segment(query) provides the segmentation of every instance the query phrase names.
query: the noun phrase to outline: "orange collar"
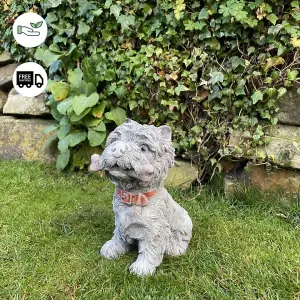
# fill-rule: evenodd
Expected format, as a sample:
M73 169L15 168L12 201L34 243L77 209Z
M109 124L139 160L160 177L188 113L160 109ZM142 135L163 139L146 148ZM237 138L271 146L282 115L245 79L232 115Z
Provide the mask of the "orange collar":
M132 204L138 205L141 206L146 206L148 201L148 198L150 198L156 195L157 193L157 191L155 190L151 190L153 191L143 193L135 194L117 188L116 190L116 194L120 197L121 202L122 202L129 205Z

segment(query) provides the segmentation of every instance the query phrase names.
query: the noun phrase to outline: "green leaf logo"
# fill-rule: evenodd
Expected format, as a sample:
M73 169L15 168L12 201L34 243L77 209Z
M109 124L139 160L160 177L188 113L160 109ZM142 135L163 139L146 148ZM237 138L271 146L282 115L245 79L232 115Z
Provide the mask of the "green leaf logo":
M32 28L40 28L42 26L43 22L44 21L39 21L41 22L34 23L30 23L30 24Z

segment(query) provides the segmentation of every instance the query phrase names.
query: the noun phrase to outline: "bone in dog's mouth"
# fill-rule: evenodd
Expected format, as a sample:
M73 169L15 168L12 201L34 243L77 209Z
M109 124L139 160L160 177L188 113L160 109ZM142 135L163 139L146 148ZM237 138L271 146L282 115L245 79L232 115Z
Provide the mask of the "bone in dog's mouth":
M146 165L137 168L138 170L132 169L134 168L126 169L121 168L117 165L113 166L115 167L108 167L104 168L107 173L111 176L117 179L120 179L124 180L129 181L133 179L137 179L143 181L148 181L151 179L153 172L152 167L150 171L146 172L145 173L144 167L147 166L149 169L149 165Z

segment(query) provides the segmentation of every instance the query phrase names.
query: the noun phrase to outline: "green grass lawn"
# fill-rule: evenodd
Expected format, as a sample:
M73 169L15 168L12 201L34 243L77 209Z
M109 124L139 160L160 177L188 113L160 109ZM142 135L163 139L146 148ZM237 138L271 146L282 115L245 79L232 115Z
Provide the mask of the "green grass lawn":
M113 185L96 174L62 174L52 168L35 163L0 161L0 299L300 299L300 239L299 218L299 201L285 198L279 194L273 196L254 192L237 195L227 200L218 185L199 190L187 191L171 190L171 195L190 213L194 226L192 241L186 255L179 257L165 257L154 277L140 278L129 273L128 267L136 259L136 253L132 253L113 261L106 260L98 255L98 248L111 237L114 227L114 218L112 210Z

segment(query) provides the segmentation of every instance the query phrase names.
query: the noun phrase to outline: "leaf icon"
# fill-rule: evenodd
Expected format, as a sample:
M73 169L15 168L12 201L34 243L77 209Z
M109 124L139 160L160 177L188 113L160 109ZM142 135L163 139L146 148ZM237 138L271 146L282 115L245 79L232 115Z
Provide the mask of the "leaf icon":
M42 26L43 22L44 21L41 21L35 24L36 27L34 28L40 28Z
M30 23L30 24L32 28L40 28L42 26L43 22L44 21L39 21L41 22L34 23Z

